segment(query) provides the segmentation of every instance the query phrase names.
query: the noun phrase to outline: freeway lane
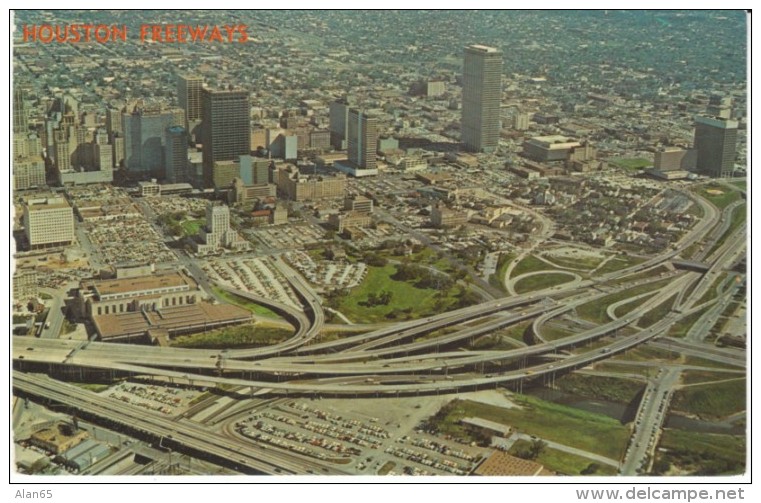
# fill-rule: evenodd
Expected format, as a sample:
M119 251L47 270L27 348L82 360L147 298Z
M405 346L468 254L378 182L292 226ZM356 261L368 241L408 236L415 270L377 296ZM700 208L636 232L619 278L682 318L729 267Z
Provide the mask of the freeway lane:
M264 448L252 443L243 443L212 432L202 426L183 421L178 422L156 415L149 411L139 410L114 399L101 396L65 383L36 375L13 372L13 385L16 390L67 405L80 411L151 435L157 438L167 439L201 453L207 453L223 460L231 461L249 471L270 474L282 473L284 469L291 474L307 474L307 469L318 470L332 474L344 474L340 470L333 468L323 470L324 465L312 462L304 458Z
M333 380L329 382L305 381L273 382L211 376L134 364L114 362L113 358L93 359L85 364L76 360L79 356L75 356L69 364L79 364L87 367L129 372L141 375L164 376L183 383L212 383L268 389L273 393L321 393L343 395L387 394L456 391L519 381L541 375L582 367L628 349L660 335L685 314L670 313L664 318L645 330L631 336L618 338L611 344L601 349L570 356L564 359L527 368L487 376L447 375L390 376L386 379L390 384L384 384L369 377L362 383L356 383L358 367L329 366L328 375L340 375L342 370L349 370L346 382ZM577 344L585 339L609 332L629 322L625 320L617 320L602 327L549 344L503 352L503 356L512 358L551 352L564 345ZM34 351L21 355L14 349L14 359L33 361L36 357ZM446 361L429 363L426 367L432 370L440 370L446 365ZM490 360L482 356L464 358L470 362ZM240 367L253 362L233 362ZM80 353L87 353L83 348ZM415 379L419 382L409 382Z
M644 471L649 468L642 464L652 457L663 425L674 388L678 383L681 370L669 367L661 370L654 380L648 384L635 419L635 430L621 468L621 475L637 475L641 466Z

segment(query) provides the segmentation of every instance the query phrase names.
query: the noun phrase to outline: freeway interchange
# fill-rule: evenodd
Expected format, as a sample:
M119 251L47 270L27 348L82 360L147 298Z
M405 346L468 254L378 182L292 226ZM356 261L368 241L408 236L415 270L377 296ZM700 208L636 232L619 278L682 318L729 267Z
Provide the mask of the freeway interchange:
M233 442L193 424L169 421L52 379L25 372L69 368L127 374L193 386L225 385L250 390L252 395L359 396L392 396L460 392L504 385L520 389L525 381L579 369L663 336L672 325L700 310L716 311L735 290L727 289L715 298L698 303L718 277L746 252L745 227L736 231L705 260L707 272L674 271L667 274L668 284L652 289L653 296L623 316L559 339L547 340L542 334L544 323L579 307L636 286L664 281L664 275L642 278L640 274L666 264L717 225L722 213L703 199L697 198L705 215L675 247L640 264L563 287L486 301L476 305L328 342L314 343L326 320L317 294L305 280L278 258L275 263L298 295L304 307L303 311L226 287L229 292L263 304L287 318L297 328L293 336L281 343L264 348L217 350L189 349L41 338L30 338L13 345L15 390L61 403L93 416L119 422L156 437L169 437L177 444L227 460L234 454L238 469L267 473L304 473L308 464L282 453ZM530 319L535 344L508 350L452 351L452 344L472 340L481 335ZM655 446L640 433L623 466L629 474ZM637 327L642 318L664 300L678 294L677 306L645 328ZM663 408L656 413L648 410L636 432L658 429L663 419ZM666 383L653 388L666 398L677 379L670 373ZM570 348L580 347L605 337L605 344L588 351L569 353ZM724 231L710 234L717 241Z

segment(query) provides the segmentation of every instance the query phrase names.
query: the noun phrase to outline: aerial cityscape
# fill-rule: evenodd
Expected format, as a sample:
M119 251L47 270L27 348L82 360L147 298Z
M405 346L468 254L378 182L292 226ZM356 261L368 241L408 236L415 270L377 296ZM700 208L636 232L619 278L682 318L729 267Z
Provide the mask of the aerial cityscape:
M747 473L747 378L748 110L747 14L743 11L66 11L16 10L12 19L12 469L17 475L126 476L216 475L503 476L709 476Z

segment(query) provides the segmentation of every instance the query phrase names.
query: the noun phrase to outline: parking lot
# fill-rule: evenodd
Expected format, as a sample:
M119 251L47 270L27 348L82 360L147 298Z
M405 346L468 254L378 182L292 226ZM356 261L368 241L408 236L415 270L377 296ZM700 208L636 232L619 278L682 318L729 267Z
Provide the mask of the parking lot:
M261 258L244 258L225 260L211 260L202 267L211 280L273 300L299 308L301 307L297 297L289 284L282 274L273 264L273 259L269 257Z
M182 413L190 406L190 402L200 394L196 390L151 385L129 382L123 382L101 393L129 404L166 415L176 415Z
M257 229L244 231L247 236L258 240L268 247L276 249L304 249L305 246L316 245L324 240L325 232L321 227L305 223L303 224L294 224L287 226Z
M320 289L351 288L360 284L366 275L366 265L362 263L336 262L324 260L314 260L306 253L302 251L292 251L285 254L284 258L314 285Z
M483 448L459 443L452 439L431 435L417 428L420 421L435 411L447 398L435 400L435 404L420 405L414 398L389 398L385 399L359 399L350 407L338 400L281 400L265 410L258 410L235 422L234 429L238 434L255 442L296 453L337 466L352 473L368 475L464 475L470 472L489 450Z

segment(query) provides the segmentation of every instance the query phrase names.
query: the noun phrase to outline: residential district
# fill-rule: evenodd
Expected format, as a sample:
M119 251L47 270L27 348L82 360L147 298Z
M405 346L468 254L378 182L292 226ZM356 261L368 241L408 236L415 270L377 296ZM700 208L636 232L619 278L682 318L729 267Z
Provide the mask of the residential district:
M14 13L12 118L13 240L12 375L13 466L19 474L139 475L216 474L516 476L565 475L713 475L746 473L747 53L744 11L456 11L182 11L184 24L245 26L246 40L169 43L132 36L100 43L96 37L42 41L74 24L114 27L138 34L142 24L175 26L177 11L18 11Z

